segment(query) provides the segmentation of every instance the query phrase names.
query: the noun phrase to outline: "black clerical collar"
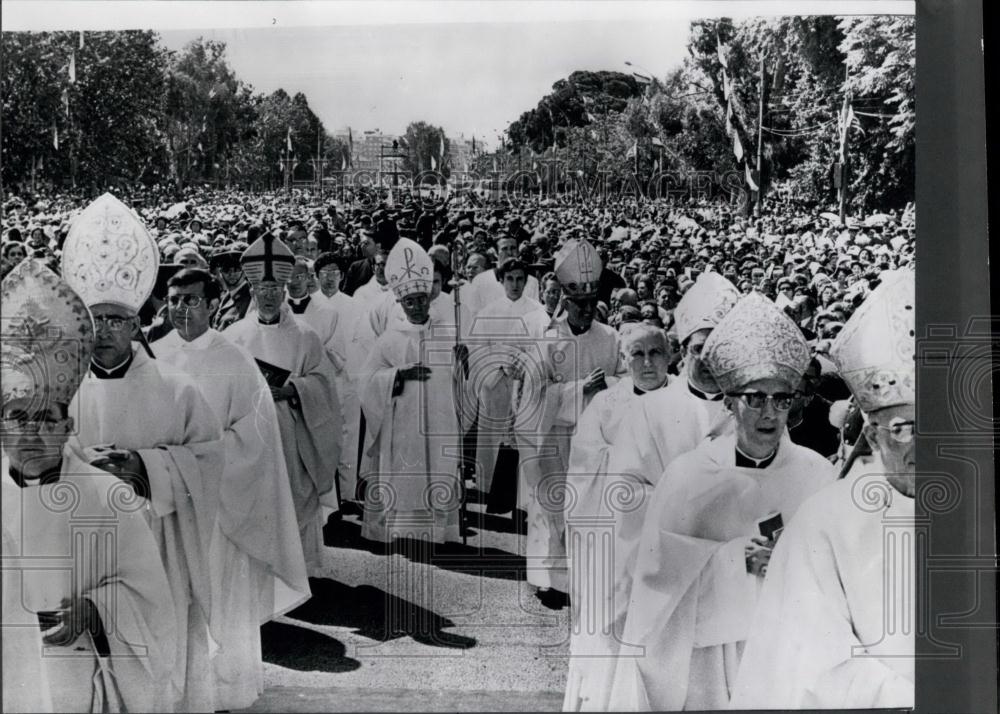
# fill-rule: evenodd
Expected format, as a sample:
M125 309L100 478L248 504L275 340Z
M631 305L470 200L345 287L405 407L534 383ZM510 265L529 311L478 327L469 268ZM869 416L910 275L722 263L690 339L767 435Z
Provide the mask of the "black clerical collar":
M763 459L756 459L747 455L736 445L735 452L735 466L742 468L749 468L764 469L771 465L776 457L777 449L768 456Z
M311 299L311 295L306 295L305 297L296 299L289 297L287 301L294 315L295 314L303 314L310 303Z
M259 313L258 316L258 320L259 324L266 325L275 325L279 323L280 319L280 313L271 319L267 319L263 318Z
M706 401L720 401L725 395L721 392L710 394L702 391L696 388L688 381L687 385L690 392L692 394L697 398Z
M98 364L92 360L91 365L91 371L98 379L119 379L125 376L134 359L134 353L130 353L126 359L118 365L111 368L105 368Z
M25 477L23 473L15 468L11 465L8 470L11 478L19 487L23 488L35 485L44 485L54 483L58 481L61 473L62 464L61 459L58 464L42 473L36 478L31 478Z
M570 330L571 334L575 336L579 336L588 332L590 328L590 324L585 328L579 328L575 327L572 323L567 320L567 325Z

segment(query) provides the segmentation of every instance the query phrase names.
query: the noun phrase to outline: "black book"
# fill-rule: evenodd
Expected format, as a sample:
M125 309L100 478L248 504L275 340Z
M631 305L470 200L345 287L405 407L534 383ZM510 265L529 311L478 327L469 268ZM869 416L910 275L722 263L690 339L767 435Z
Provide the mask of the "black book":
M255 358L255 361L262 374L270 387L279 387L284 386L291 374L289 370L276 366L265 361Z

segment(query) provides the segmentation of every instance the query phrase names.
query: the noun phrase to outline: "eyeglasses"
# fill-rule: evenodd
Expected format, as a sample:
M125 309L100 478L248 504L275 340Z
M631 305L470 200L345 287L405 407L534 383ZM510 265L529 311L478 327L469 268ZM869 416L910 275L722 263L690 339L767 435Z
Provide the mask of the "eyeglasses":
M280 285L259 285L255 288L255 292L264 295L278 295L284 293L284 286Z
M204 296L189 294L183 295L172 295L167 298L169 306L176 307L182 304L186 307L194 309L200 307L205 300Z
M128 326L131 326L131 318L116 316L94 316L93 321L94 321L95 331L100 330L103 328L111 332L120 332Z
M877 429L889 432L891 438L898 443L903 444L911 443L914 437L915 431L915 421L902 421L892 420L888 426L875 425Z
M761 392L746 392L742 393L732 393L727 396L742 398L749 408L756 410L760 410L764 408L767 402L771 402L778 411L786 411L790 409L795 399L801 396L801 392L768 394Z
M51 434L56 432L66 425L68 418L53 419L45 418L38 419L26 414L16 414L3 418L0 422L0 426L5 434Z
M318 274L321 277L327 277L325 278L340 276L341 272L339 268L324 268L319 271Z

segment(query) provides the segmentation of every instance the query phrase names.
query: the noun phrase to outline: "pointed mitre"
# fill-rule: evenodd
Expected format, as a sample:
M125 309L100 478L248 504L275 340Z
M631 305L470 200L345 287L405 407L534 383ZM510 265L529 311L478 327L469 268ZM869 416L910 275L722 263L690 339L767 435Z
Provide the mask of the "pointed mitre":
M715 328L741 297L738 289L726 278L716 272L707 272L699 275L696 282L683 294L674 311L678 339L682 345L696 330Z
M41 409L51 402L67 404L71 401L88 369L94 344L94 332L92 319L85 303L64 280L37 259L27 259L19 263L0 283L0 356L3 404L13 399L31 399Z
M908 269L882 272L880 285L870 294L849 319L831 347L830 354L862 410L867 413L888 407L915 403L915 274Z
M762 379L778 379L784 381L792 391L797 389L810 360L810 351L802 332L789 317L768 298L754 291L738 301L714 329L702 348L702 357L723 393L737 392L752 382Z
M109 193L105 193L87 206L73 222L63 247L62 262L62 277L89 307L102 303L111 303L137 314L153 290L158 275L159 253L155 241L136 213Z
M432 260L427 253L419 244L408 238L400 238L386 257L385 273L386 279L396 298L400 299L415 293L431 294L433 283L433 265Z
M599 279L603 268L601 260L592 244L584 239L570 239L558 250L554 258L554 271L564 293L570 297L590 297L597 295Z
M291 250L279 239L270 233L264 233L245 249L241 257L241 264L248 281L253 285L258 285L262 282L273 281L285 286L291 277L295 263L295 257Z

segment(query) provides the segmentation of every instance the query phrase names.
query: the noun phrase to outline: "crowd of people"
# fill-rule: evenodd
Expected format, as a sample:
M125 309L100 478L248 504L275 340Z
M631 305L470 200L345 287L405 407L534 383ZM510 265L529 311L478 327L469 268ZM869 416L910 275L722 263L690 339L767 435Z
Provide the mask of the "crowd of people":
M464 539L464 503L478 490L489 513L508 514L524 528L525 578L545 607L570 607L572 633L565 710L905 707L913 704L912 626L885 627L884 601L909 592L888 563L882 532L889 513L904 526L914 510L913 209L849 219L785 203L766 204L759 218L728 202L699 199L563 201L523 195L485 202L456 198L334 202L308 192L256 194L205 189L178 196L140 189L132 196L12 198L3 205L4 696L24 710L80 711L115 705L132 710L218 711L247 707L264 691L259 626L310 598L308 577L323 569L323 525L329 511L361 514L363 536L385 553L403 539L445 548ZM60 578L28 566L42 557L54 558ZM40 656L57 647L74 656Z

